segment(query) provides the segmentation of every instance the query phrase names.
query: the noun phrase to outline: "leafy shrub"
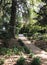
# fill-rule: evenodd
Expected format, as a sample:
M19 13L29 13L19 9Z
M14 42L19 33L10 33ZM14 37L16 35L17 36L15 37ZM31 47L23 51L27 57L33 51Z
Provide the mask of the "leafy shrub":
M27 33L23 33L24 36L27 37Z
M24 42L23 44L22 40L19 39L18 41L20 45L20 46L24 46Z
M16 27L16 31L15 34L18 35L19 33L20 28Z
M0 48L0 55L7 55L5 54L10 55L12 54L12 50L8 48L2 47L4 48Z
M8 55L9 56L13 54L22 54L19 52L23 51L24 53L24 50L25 52L24 47L13 47L12 49L4 47L0 48L0 55Z
M35 54L31 53L29 54L29 58L32 58L34 55Z
M31 65L41 65L41 61L39 57L37 57L32 60Z
M2 59L0 59L0 65L3 65L4 64L4 60Z
M30 52L30 51L25 45L24 47L25 53L29 54Z
M22 49L25 53L29 54L30 52L30 51L24 44L21 40L18 40L19 44L24 48Z
M13 49L14 54L19 54L19 49L15 47Z
M22 23L18 21L16 23L15 30L15 34L18 35L22 25Z
M19 60L18 58L17 65L24 65L25 61L25 58L21 57L20 58Z
M4 46L3 48L0 48L0 55L5 55L7 50Z
M8 56L12 55L13 52L11 51L13 50L8 48L6 52L6 53Z

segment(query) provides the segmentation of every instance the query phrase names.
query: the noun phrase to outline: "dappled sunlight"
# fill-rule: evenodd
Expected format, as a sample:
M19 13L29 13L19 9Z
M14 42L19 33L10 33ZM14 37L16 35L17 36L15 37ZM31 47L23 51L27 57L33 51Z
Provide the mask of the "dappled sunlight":
M37 47L30 43L32 42L30 41L25 37L23 36L24 37L19 36L19 39L31 50L32 49L34 53L35 51L35 53L42 51ZM39 49L39 51L37 50ZM26 41L25 42L25 40L26 40ZM37 48L37 49L36 50L36 48Z
M43 63L47 64L47 60L46 62Z
M47 59L47 55L43 54L36 54L35 57L37 56L43 59Z
M38 56L43 59L47 59L47 52L43 51L39 52L41 53L34 55L37 56Z
M25 37L24 36L23 34L22 37L20 35L19 38L25 45L26 46L34 53L35 53L35 58L37 56L43 58L43 59L47 59L47 52L46 52L43 50L42 50L34 45Z
M0 0L0 65L47 65L47 1L45 0Z

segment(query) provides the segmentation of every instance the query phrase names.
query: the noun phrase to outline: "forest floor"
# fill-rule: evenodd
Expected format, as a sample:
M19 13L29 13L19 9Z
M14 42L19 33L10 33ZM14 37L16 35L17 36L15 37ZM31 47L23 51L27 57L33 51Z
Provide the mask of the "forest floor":
M9 46L10 48L5 48L6 49L1 51L2 48L4 49L3 47L0 48L0 59L3 59L4 60L4 64L3 65L16 65L17 61L21 57L25 58L25 60L26 62L25 62L25 65L27 65L28 64L29 65L31 61L33 59L29 57L29 54L27 54L25 50L22 50L23 49L25 48L23 47L19 44L20 43L18 40L15 39L11 39L11 41L9 42L10 44ZM9 51L10 49L12 50L11 48L12 46L16 45L16 47L19 47L15 49L18 49L19 51L17 51L18 53L15 54L12 54L12 55L7 55L11 53L11 51ZM1 42L2 42L2 40L0 40L0 46L2 46L2 43ZM3 54L5 53L5 55L2 55L1 52L3 52ZM8 54L5 53L5 52L8 51ZM7 50L7 49L9 49L9 50ZM21 53L19 54L19 52ZM6 50L6 51L5 50ZM16 50L15 50L16 51ZM20 51L21 50L21 51ZM28 52L28 51L27 51Z
M1 55L0 54L0 59L3 59L4 60L4 64L2 65L17 65L17 60L21 57L25 58L25 64L23 65L30 65L30 63L32 60L31 56L30 58L29 55L30 54L26 54L22 53L22 55L15 55L17 54L13 55L9 55L11 56L3 55L5 56Z
M46 52L43 50L39 48L32 43L31 43L31 41L28 40L27 37L24 37L24 35L23 34L21 34L18 36L18 39L20 39L24 44L26 47L28 47L28 49L30 49L30 51L34 53L34 57L39 57L41 59L42 65L47 65L47 52ZM29 65L31 61L33 59L29 57L29 54L27 54L22 52L22 55L11 55L11 56L6 56L6 55L3 56L3 55L0 55L0 59L3 59L6 60L4 61L4 65L16 65L16 63L17 61L22 56L26 59L26 64L25 65ZM13 42L14 42L14 39ZM15 42L17 42L15 41ZM10 45L11 46L11 44ZM14 46L12 45L12 46ZM12 43L13 44L13 43ZM15 45L15 44L14 44Z

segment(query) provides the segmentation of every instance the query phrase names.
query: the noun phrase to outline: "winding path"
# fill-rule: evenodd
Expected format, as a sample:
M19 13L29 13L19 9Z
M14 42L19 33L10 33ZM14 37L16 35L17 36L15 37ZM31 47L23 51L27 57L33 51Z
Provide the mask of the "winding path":
M25 45L25 46L29 47L27 48L31 50L29 51L31 51L35 54L35 58L36 56L41 58L42 62L42 65L47 65L47 52L46 52L43 50L42 50L34 45L35 44L30 43L32 42L28 40L27 37L26 38L23 34L19 34L19 38Z

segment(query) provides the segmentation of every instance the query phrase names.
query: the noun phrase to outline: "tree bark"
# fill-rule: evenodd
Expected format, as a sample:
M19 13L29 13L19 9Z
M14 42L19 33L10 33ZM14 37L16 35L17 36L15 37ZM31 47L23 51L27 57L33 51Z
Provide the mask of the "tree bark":
M17 1L16 0L12 0L12 4L11 11L10 23L10 28L9 32L11 33L11 38L15 38L15 30L14 26L15 28L15 23L16 13L16 9Z

